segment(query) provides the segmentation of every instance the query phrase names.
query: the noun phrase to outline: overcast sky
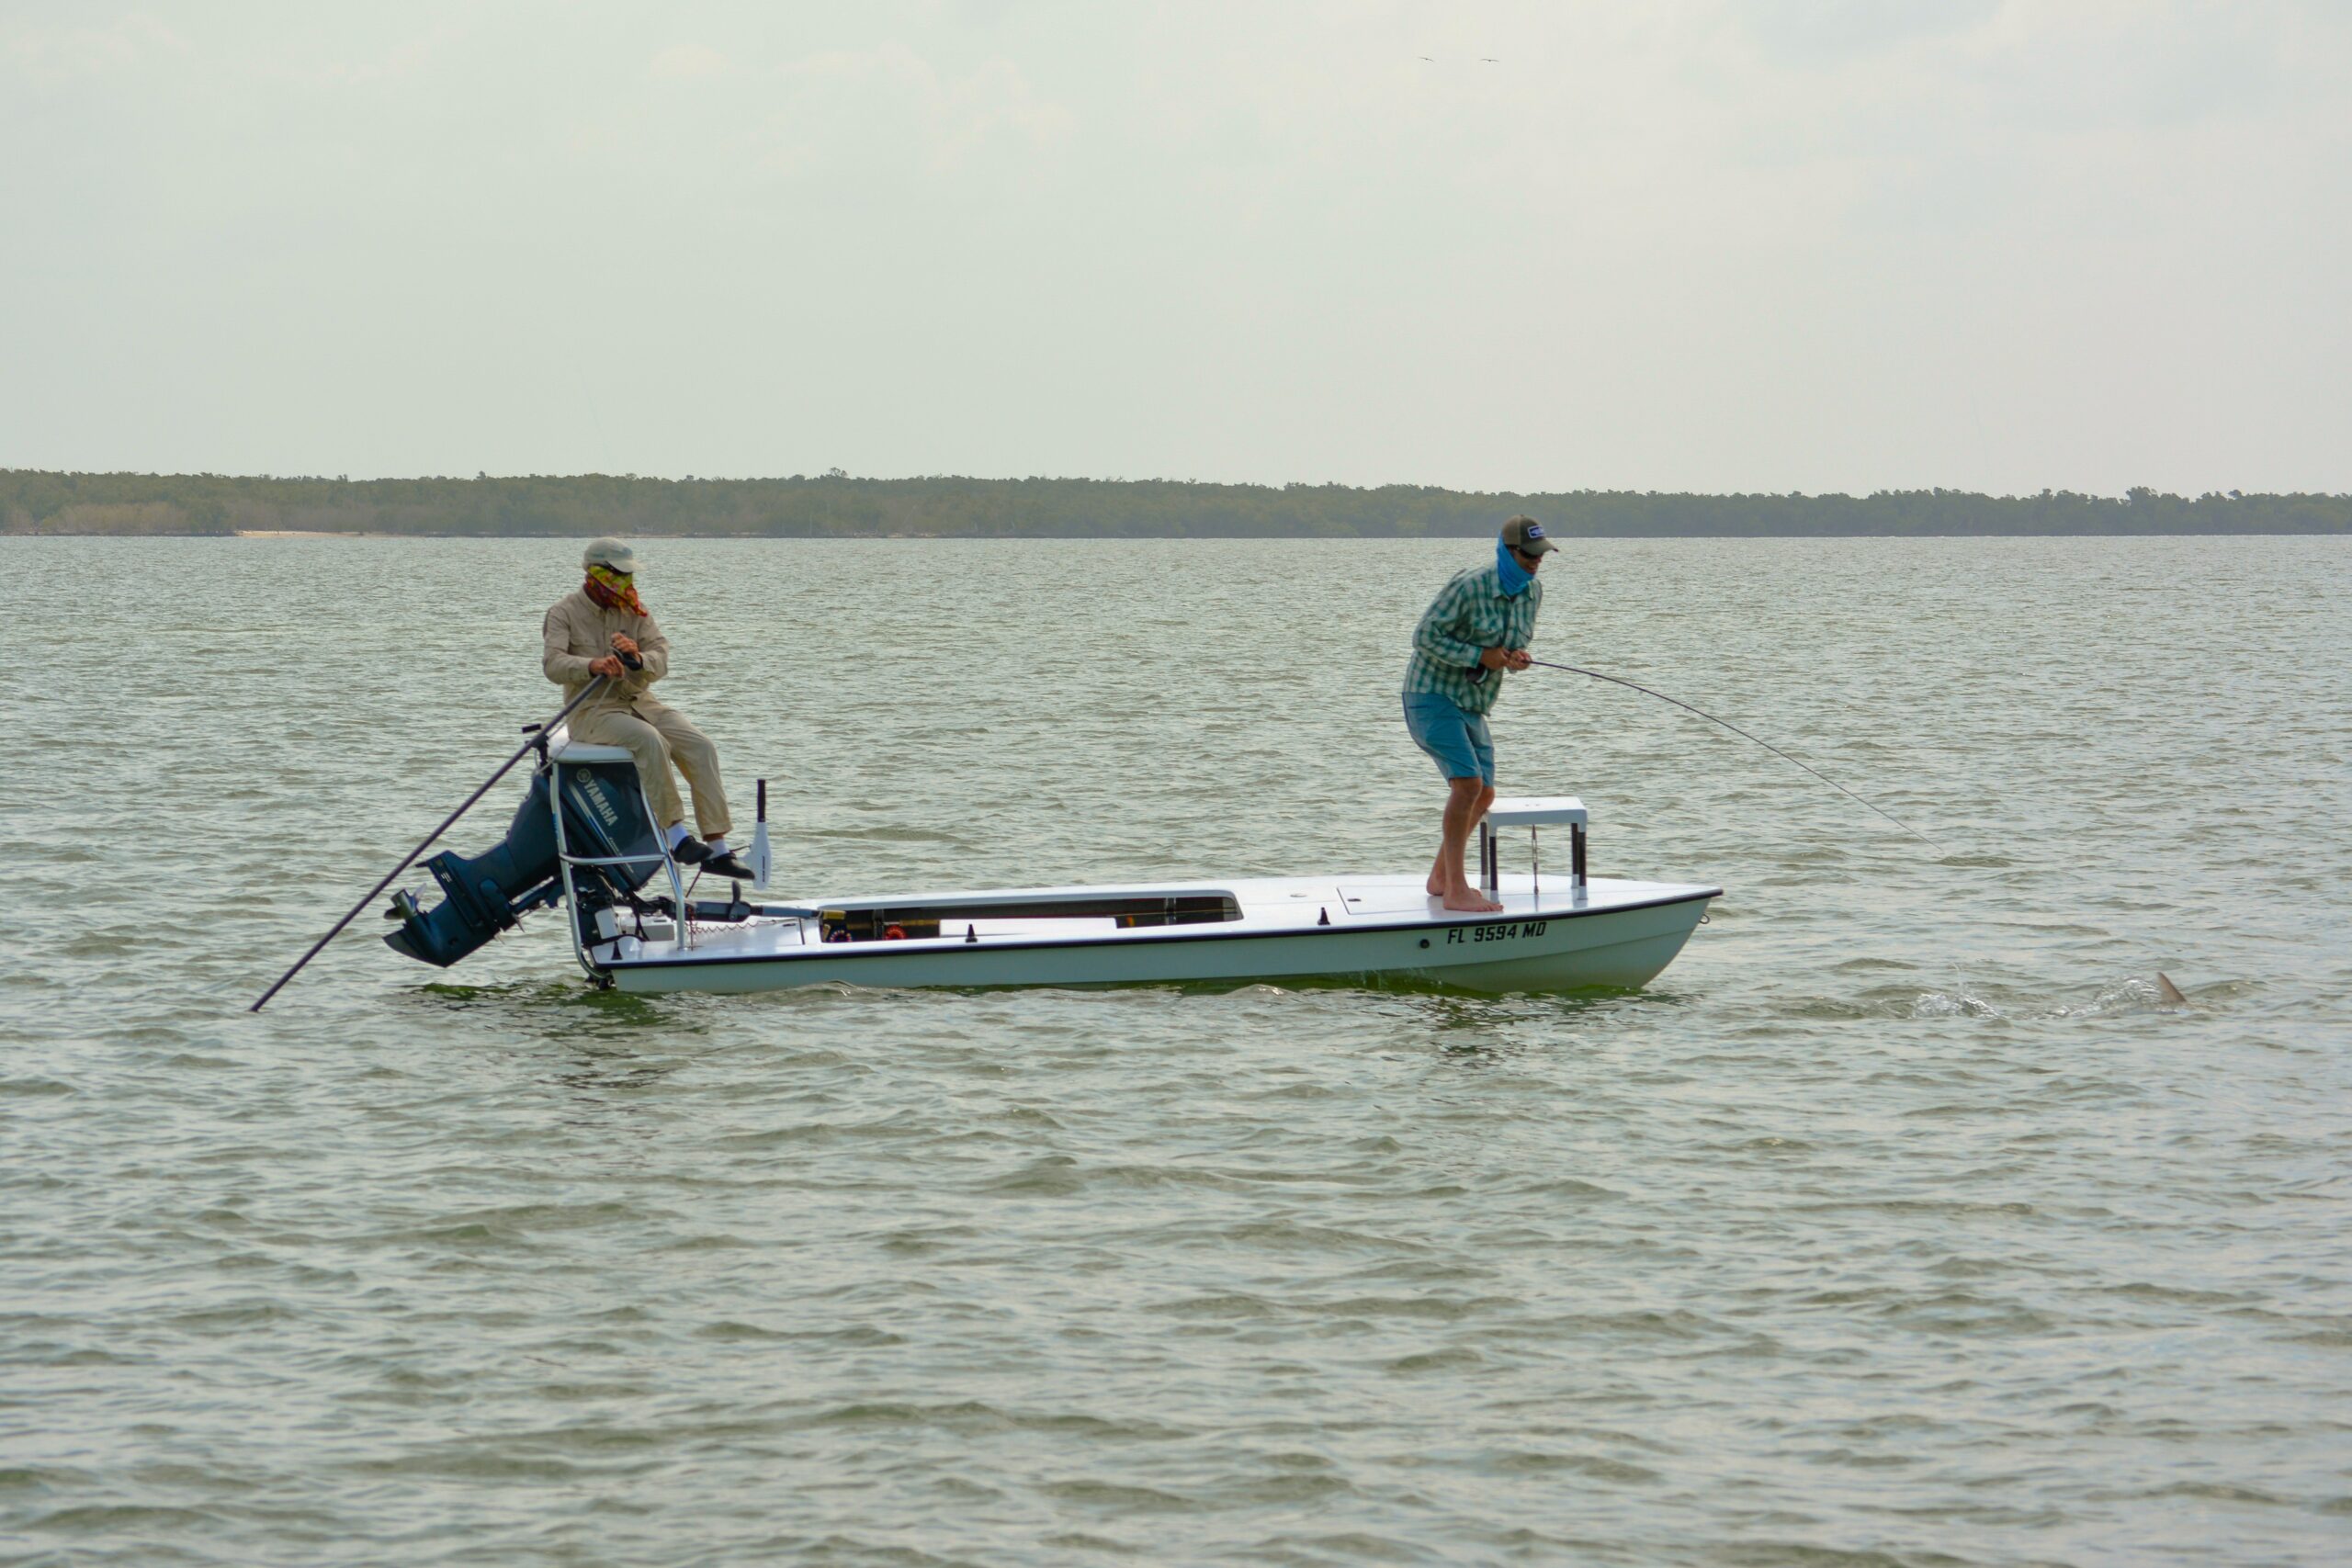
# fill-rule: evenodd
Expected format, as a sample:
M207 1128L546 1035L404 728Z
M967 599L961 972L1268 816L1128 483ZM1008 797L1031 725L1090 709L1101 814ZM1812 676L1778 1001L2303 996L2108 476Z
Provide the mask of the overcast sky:
M1716 491L2352 488L2352 3L2139 0L1247 3L918 3L113 4L0 0L0 466L260 473L1028 474Z

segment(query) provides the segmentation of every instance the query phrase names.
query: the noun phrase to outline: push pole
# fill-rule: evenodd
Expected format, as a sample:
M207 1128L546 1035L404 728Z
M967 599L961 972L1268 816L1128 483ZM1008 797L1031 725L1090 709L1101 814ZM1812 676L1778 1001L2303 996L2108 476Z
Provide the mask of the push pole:
M533 739L527 740L393 868L315 943L250 1007L249 1011L257 1013L283 987L428 848L483 796L506 773L590 695L605 684L606 677L595 677L552 718L535 728Z

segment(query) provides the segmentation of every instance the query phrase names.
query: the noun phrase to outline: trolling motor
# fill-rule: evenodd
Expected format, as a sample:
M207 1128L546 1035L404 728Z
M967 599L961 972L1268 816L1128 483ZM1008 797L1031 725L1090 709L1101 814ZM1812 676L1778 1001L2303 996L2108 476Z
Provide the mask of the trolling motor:
M385 917L401 924L383 938L397 953L441 967L450 966L515 924L524 913L558 903L564 895L551 796L560 782L564 846L575 862L571 881L582 907L599 908L628 900L662 865L662 855L633 761L549 762L543 730L537 743L541 760L501 842L473 858L445 851L423 863L443 893L442 902L428 911L409 890L395 893ZM579 862L619 860L638 856L633 863L585 864Z

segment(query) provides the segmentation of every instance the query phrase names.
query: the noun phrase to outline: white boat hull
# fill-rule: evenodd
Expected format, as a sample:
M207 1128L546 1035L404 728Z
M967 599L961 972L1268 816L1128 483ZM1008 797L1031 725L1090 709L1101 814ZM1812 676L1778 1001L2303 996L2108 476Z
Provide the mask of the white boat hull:
M1675 958L1719 887L1594 879L1580 894L1558 882L1539 891L1530 877L1504 877L1498 915L1444 912L1411 877L1265 880L1176 887L1039 889L982 894L917 895L836 907L865 910L991 903L1230 895L1238 914L1217 921L1089 931L1087 920L943 920L939 937L825 942L813 920L756 916L745 921L696 924L691 943L636 939L598 944L586 953L594 976L628 993L752 992L822 984L881 987L1079 987L1312 981L1509 992L1641 987Z

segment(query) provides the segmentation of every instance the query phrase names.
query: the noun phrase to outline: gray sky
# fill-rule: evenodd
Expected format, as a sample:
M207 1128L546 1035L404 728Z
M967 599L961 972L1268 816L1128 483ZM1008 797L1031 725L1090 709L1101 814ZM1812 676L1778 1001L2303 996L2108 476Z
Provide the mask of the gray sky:
M297 473L981 474L1780 491L1908 486L2352 490L2352 4L2165 0L1695 0L1680 3L883 3L148 4L0 0L0 466Z

